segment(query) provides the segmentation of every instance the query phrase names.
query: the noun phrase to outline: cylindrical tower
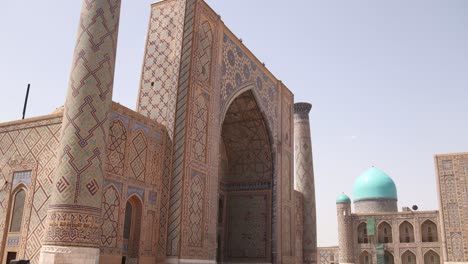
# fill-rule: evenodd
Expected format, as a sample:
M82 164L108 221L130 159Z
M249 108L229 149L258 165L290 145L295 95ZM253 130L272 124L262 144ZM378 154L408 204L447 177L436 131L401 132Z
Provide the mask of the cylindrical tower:
M51 190L51 198L48 211L48 219L41 249L40 263L99 263L100 230L101 218L101 201L104 178L104 170L106 146L108 127L108 115L111 110L116 51L120 9L120 0L83 0L77 38L65 105L58 156L58 161Z
M348 264L354 263L353 244L353 234L351 210L351 200L347 195L343 193L337 198L336 202L337 214L338 227L339 249L339 263Z
M317 263L317 243L316 220L315 190L313 166L311 138L309 119L309 113L312 107L312 105L308 103L294 103L294 131L295 153L295 166L296 170L295 179L295 189L303 194L303 206L304 210L303 215L303 225L304 229L303 236L303 260L305 264Z

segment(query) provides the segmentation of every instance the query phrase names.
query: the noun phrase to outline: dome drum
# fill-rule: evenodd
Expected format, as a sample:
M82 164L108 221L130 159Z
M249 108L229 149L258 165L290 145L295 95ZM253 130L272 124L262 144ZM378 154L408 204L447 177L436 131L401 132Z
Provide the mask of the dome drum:
M354 201L354 210L356 214L365 213L370 213L391 212L397 212L398 210L397 204L397 200L387 199L365 199L367 200Z

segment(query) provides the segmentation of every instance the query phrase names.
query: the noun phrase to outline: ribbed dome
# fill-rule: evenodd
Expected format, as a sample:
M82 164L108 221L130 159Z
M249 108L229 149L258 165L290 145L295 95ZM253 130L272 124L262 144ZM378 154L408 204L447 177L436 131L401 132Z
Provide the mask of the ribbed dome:
M353 188L353 200L356 201L376 198L397 200L397 190L394 181L387 174L380 170L374 167L372 167L359 176L355 182Z
M342 193L341 195L337 197L336 202L338 204L347 203L351 203L351 200L350 199L346 194Z

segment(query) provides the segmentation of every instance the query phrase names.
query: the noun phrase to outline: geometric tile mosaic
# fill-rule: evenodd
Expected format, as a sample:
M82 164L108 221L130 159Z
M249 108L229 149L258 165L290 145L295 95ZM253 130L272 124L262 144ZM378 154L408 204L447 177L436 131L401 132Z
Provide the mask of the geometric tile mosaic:
M58 145L58 139L60 134L61 118L50 118L52 119L43 120L22 125L10 126L6 128L9 130L0 130L0 237L4 229L5 218L6 209L9 202L8 195L10 188L2 185L7 179L7 175L13 176L11 157L17 159L16 163L29 162L23 158L30 156L34 156L34 161L37 161L37 167L35 171L37 178L35 182L28 229L26 236L27 242L24 253L20 256L37 262L41 245L41 240L44 233L44 222L49 201L53 175L56 164L56 149ZM24 182L18 178L13 182ZM29 173L27 181L31 181Z

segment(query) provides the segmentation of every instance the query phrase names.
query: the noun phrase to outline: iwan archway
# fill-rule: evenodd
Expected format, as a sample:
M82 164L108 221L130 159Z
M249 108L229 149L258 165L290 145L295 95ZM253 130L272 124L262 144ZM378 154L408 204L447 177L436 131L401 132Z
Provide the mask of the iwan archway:
M218 242L217 259L218 263L244 263L248 262L263 263L271 263L272 213L273 158L271 139L267 125L252 91L248 90L237 96L230 105L226 113L222 127L220 145L218 218L217 237Z

